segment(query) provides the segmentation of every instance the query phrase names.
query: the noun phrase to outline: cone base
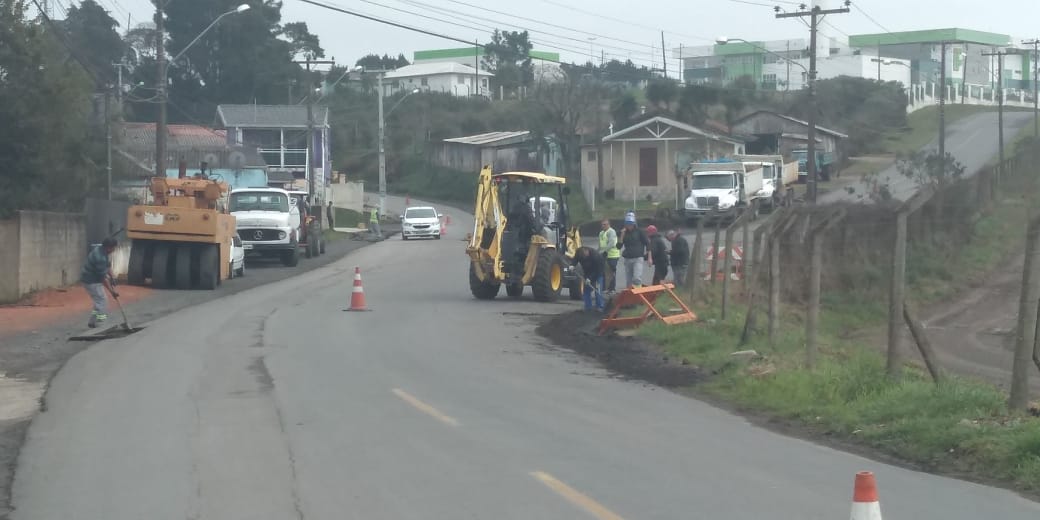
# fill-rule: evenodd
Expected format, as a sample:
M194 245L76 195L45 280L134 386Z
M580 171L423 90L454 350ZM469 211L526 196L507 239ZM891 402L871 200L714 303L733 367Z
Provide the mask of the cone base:
M851 511L850 520L882 520L882 517L879 502L854 502Z

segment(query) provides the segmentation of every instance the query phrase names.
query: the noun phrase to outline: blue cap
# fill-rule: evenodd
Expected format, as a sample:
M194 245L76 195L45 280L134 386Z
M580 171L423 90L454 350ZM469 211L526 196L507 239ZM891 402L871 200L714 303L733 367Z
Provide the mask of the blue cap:
M628 212L630 213L626 213L624 221L625 224L636 224L636 218L634 213L632 212Z

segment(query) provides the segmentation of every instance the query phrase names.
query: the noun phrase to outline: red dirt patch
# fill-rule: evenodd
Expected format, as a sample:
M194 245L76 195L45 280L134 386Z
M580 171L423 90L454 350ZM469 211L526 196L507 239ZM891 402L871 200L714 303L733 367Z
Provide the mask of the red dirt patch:
M31 331L68 320L82 315L84 323L91 308L91 301L81 285L74 285L63 288L51 289L35 293L18 303L0 306L0 337ZM148 287L128 286L117 286L123 305L149 297L154 291ZM119 313L114 303L109 297L109 313L112 320Z

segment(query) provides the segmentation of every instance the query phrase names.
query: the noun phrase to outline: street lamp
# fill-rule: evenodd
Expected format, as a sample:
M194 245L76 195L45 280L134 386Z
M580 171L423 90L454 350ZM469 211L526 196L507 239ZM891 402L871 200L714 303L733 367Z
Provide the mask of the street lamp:
M387 187L386 174L385 133L385 117L395 109L408 97L413 94L419 93L420 89L416 88L409 92L403 97L388 111L384 113L383 102L383 80L385 73L390 70L379 70L365 71L363 67L358 67L354 70L360 69L363 72L372 72L377 74L378 129L379 179L379 214L385 214L386 208Z
M164 37L164 31L163 27L164 19L163 8L166 0L160 0L156 2L157 8L157 35L156 42L157 46L158 76L157 94L159 107L156 130L156 168L155 176L160 177L166 177L165 167L167 120L166 106L167 102L167 71L169 64L177 61L189 49L196 43L220 21L227 16L248 11L251 7L247 4L241 4L237 7L220 15L201 32L186 46L168 62L165 60Z

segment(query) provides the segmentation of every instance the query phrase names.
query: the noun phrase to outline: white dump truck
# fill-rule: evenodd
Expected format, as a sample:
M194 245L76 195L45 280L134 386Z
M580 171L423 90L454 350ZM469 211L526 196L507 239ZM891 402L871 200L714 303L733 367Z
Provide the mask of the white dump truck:
M684 173L690 190L683 209L683 214L688 218L696 218L706 216L712 216L720 218L736 218L745 211L752 211L752 219L756 216L762 196L763 182L763 168L759 167L750 167L743 162L732 160L691 163Z
M734 158L744 164L746 169L750 170L761 167L763 183L762 188L757 195L759 201L759 208L772 210L784 204L788 195L793 196L793 192L788 193L799 180L798 164L796 160L785 163L782 155L739 155Z

